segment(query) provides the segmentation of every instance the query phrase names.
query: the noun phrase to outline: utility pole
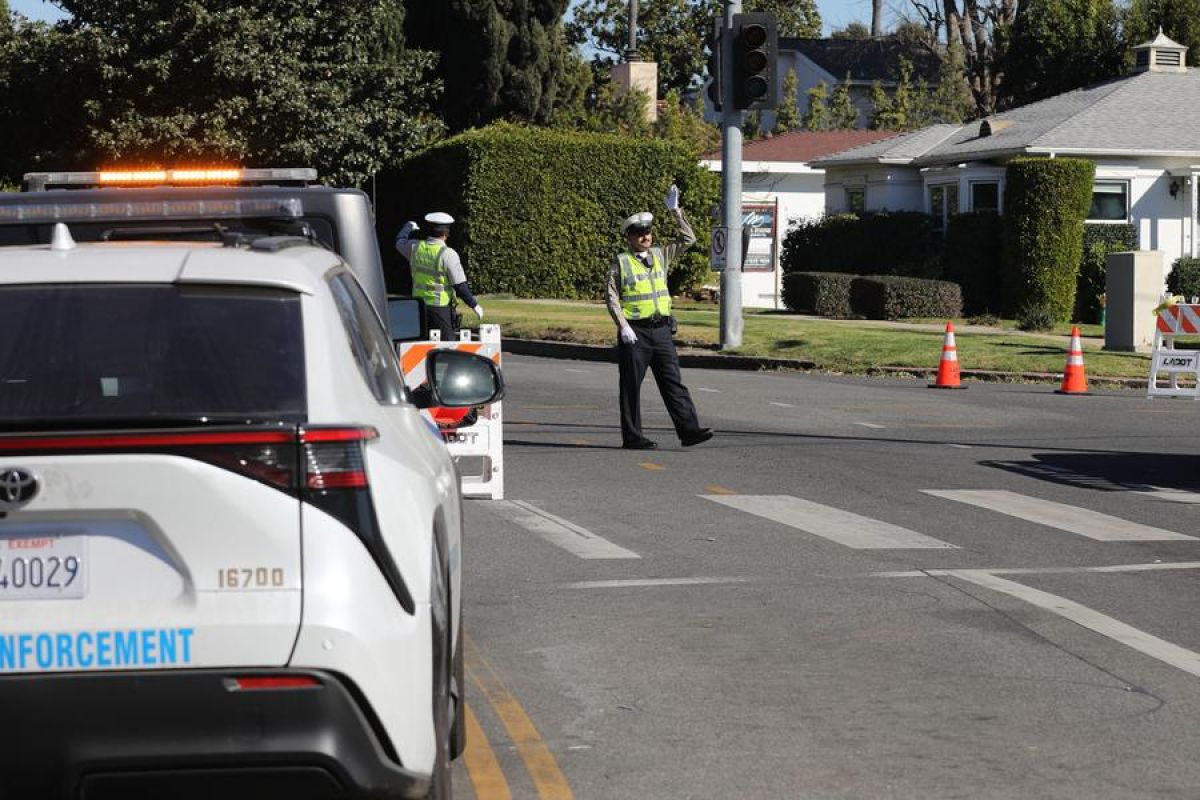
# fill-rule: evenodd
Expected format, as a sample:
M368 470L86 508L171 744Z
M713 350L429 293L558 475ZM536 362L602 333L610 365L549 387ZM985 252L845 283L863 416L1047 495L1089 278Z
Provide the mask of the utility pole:
M637 50L637 46L636 33L638 21L638 10L639 12L638 0L630 0L629 23L629 38L627 54L627 60L631 61L636 59L638 55Z
M722 204L726 246L724 268L721 273L720 288L720 346L723 351L741 347L743 333L742 296L742 157L743 134L741 126L743 114L734 100L737 89L734 63L734 15L741 13L741 0L725 0L722 24L720 32L720 58L722 62L720 71L722 106L721 124L722 138Z

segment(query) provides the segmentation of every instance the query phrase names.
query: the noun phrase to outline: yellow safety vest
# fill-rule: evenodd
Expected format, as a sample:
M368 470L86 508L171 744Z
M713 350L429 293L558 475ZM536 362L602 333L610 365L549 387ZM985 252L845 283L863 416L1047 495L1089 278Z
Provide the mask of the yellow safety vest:
M622 252L619 256L621 286L620 290L623 316L630 320L648 319L654 316L656 312L663 317L669 316L671 312L671 300L668 288L667 277L659 249L651 248L652 269L648 269L631 251Z
M440 254L446 246L443 242L420 241L414 251L411 260L411 268L413 284L412 291L414 296L420 298L429 306L444 307L450 305L450 297L447 273L440 263Z

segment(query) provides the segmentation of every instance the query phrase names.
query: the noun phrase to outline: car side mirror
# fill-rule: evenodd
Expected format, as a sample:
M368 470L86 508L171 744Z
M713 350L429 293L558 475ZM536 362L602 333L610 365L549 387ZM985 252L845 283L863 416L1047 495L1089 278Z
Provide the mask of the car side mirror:
M392 296L388 296L387 316L389 335L394 345L410 341L424 341L428 339L428 331L423 300L413 297Z
M464 408L485 405L499 400L503 397L505 389L503 377L499 368L491 359L461 350L449 349L434 349L427 355L425 365L428 384L428 392L413 391L412 395L415 403L422 408L437 406L449 408Z

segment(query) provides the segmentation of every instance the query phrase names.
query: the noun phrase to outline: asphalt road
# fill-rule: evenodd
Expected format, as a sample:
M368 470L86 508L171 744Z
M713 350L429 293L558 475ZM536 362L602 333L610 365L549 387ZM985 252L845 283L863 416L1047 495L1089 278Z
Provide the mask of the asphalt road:
M648 453L619 449L615 365L506 355L505 446L506 498L467 501L466 591L471 749L456 767L456 796L468 798L1195 798L1200 784L1200 618L1200 403L1146 398L1134 390L1101 390L1087 397L1055 395L1050 385L971 384L966 391L937 391L918 381L691 369L683 375L715 439L694 449L680 449L650 377L643 392L647 432L662 448Z

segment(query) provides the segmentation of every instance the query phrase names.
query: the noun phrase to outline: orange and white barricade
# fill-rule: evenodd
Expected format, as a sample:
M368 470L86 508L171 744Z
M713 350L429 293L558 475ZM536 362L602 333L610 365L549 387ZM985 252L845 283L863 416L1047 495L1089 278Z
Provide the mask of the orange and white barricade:
M1200 349L1176 349L1176 337L1200 336L1200 304L1177 302L1168 299L1156 309L1156 326L1147 391L1147 397L1166 396L1176 396L1200 398ZM1186 376L1181 384L1180 376Z
M476 423L461 427L441 427L440 431L455 462L460 476L462 493L466 497L486 497L499 501L504 495L502 402L496 402L478 409ZM473 338L471 330L461 330L459 340L441 341L438 330L431 332L432 340L400 343L398 353L405 383L411 390L426 380L425 357L434 348L458 349L488 357L501 367L501 338L499 324L480 324L478 335Z

